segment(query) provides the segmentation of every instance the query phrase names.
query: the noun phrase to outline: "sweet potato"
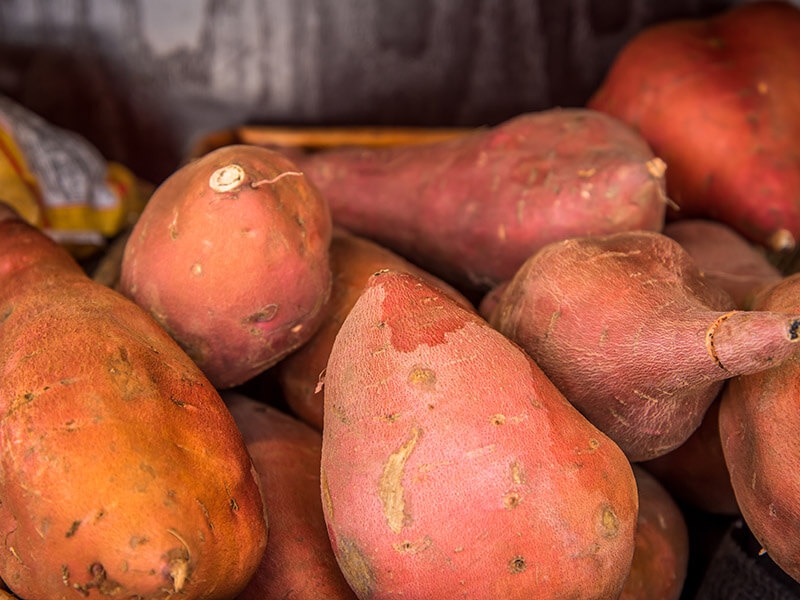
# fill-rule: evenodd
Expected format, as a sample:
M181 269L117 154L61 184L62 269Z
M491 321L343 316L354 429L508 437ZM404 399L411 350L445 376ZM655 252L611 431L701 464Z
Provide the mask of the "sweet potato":
M778 281L782 276L781 271L771 263L765 252L724 223L705 219L684 219L667 223L662 232L675 240L690 254L706 278L729 293L738 308L747 309L754 294L761 288Z
M492 314L491 324L526 350L567 398L635 461L651 459L677 448L695 431L726 380L738 374L755 372L775 365L795 352L800 313L738 311L727 292L704 279L692 257L674 240L658 232L639 231L570 239L548 245L529 258L507 285Z
M285 156L269 149L252 146L235 145L223 147L181 167L155 190L129 237L122 260L120 290L150 312L196 362L218 389L235 387L267 369L309 339L319 325L331 285L328 251L332 224L327 205L319 193Z
M294 414L311 426L321 431L323 426L324 387L321 383L332 345L342 323L357 299L370 276L377 271L388 268L408 272L425 279L430 283L440 288L466 307L471 307L470 302L454 288L391 251L367 239L338 228L334 231L330 249L331 265L333 281L330 299L324 310L326 316L314 336L300 348L276 365L276 376L287 404Z
M705 217L723 222L751 240L777 250L794 247L800 235L800 43L800 6L782 1L747 2L710 18L675 20L645 28L623 47L587 107L616 116L637 129L668 166L666 173L667 191L680 210L667 213L669 218Z
M267 541L267 522L258 479L240 433L217 391L190 358L144 310L114 290L91 280L65 249L3 207L0 211L0 402L0 532L4 550L0 557L0 576L17 595L28 600L113 597L145 599L229 599L242 590L260 562Z
M234 391L224 391L223 397L243 435L261 481L270 522L269 545L259 568L237 600L280 600L286 598L317 598L329 600L348 600L356 598L339 569L328 537L322 509L320 486L321 434L304 423L269 405Z
M631 565L638 500L631 466L619 448L575 410L527 355L478 316L437 289L410 274L386 271L373 275L343 323L330 354L325 382L325 418L321 464L323 508L334 551L344 574L359 598L471 598L482 599L617 598Z
M671 495L685 504L709 513L723 515L737 515L739 510L722 450L718 421L720 400L719 395L711 404L698 427L685 442L670 452L640 464L658 479Z
M678 600L681 596L687 575L689 559L689 530L681 509L669 493L654 476L640 466L632 465L637 484L639 496L639 507L635 540L635 548L631 569L619 600L642 600L647 599Z
M732 379L723 392L720 406L719 425L723 451L741 513L748 526L773 561L796 580L800 581L800 554L797 541L800 537L800 448L796 442L800 421L798 402L800 395L800 354L796 354L773 369ZM800 273L796 273L771 286L756 297L753 306L754 310L800 311Z
M334 221L354 233L374 240L461 289L487 289L509 278L532 252L549 242L569 237L634 229L662 229L666 203L662 163L633 129L599 112L582 109L555 109L519 115L501 124L450 140L400 147L330 149L296 157L295 162L321 190L329 204Z

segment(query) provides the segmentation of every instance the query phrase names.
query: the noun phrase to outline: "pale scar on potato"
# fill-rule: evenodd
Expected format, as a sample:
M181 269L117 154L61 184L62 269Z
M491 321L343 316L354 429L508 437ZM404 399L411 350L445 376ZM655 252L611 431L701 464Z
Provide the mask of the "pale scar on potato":
M600 534L606 538L615 538L619 532L619 525L620 527L619 519L611 506L605 505L602 508L600 518Z
M415 427L412 431L411 436L397 451L391 454L385 464L379 484L379 497L383 506L384 515L391 530L395 533L399 533L406 517L404 493L402 482L406 464L417 443L422 431L419 427Z

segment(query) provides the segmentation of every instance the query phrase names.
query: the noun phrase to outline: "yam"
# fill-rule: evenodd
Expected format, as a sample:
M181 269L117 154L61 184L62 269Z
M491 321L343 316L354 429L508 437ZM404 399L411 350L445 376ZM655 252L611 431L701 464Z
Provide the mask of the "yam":
M111 288L91 280L65 249L0 205L0 436L0 535L3 542L0 576L15 594L26 600L49 600L109 597L161 600L168 598L229 600L242 590L257 568L266 547L268 528L259 482L242 437L222 399L195 363L143 309Z
M637 489L631 466L619 448L571 406L527 354L468 309L423 280L406 273L384 271L372 276L342 325L330 354L325 382L325 420L321 463L323 508L333 548L345 577L360 599L408 598L543 599L584 598L617 599L631 566L638 505Z

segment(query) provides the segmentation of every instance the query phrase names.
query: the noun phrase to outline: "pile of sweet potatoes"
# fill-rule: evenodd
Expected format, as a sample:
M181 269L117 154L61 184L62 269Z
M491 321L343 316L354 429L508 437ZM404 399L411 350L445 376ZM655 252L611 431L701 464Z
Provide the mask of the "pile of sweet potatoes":
M393 146L320 149L231 144L190 159L159 185L108 263L83 264L0 201L0 521L3 538L0 579L21 600L88 598L195 599L359 598L681 599L691 566L689 510L743 518L776 566L800 583L800 529L797 377L800 358L800 276L786 259L800 230L800 8L766 0L709 19L675 22L645 30L626 47L587 107L533 112L445 139Z

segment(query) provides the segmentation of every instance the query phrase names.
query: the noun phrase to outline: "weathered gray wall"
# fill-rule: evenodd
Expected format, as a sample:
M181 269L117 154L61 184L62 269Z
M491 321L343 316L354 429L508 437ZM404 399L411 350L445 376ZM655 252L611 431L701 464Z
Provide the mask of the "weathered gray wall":
M0 0L0 92L14 97L52 121L83 133L111 158L122 160L153 181L169 173L191 140L207 131L240 123L467 125L492 124L524 111L582 104L596 87L617 51L635 32L652 23L678 17L710 15L738 2L729 0Z

